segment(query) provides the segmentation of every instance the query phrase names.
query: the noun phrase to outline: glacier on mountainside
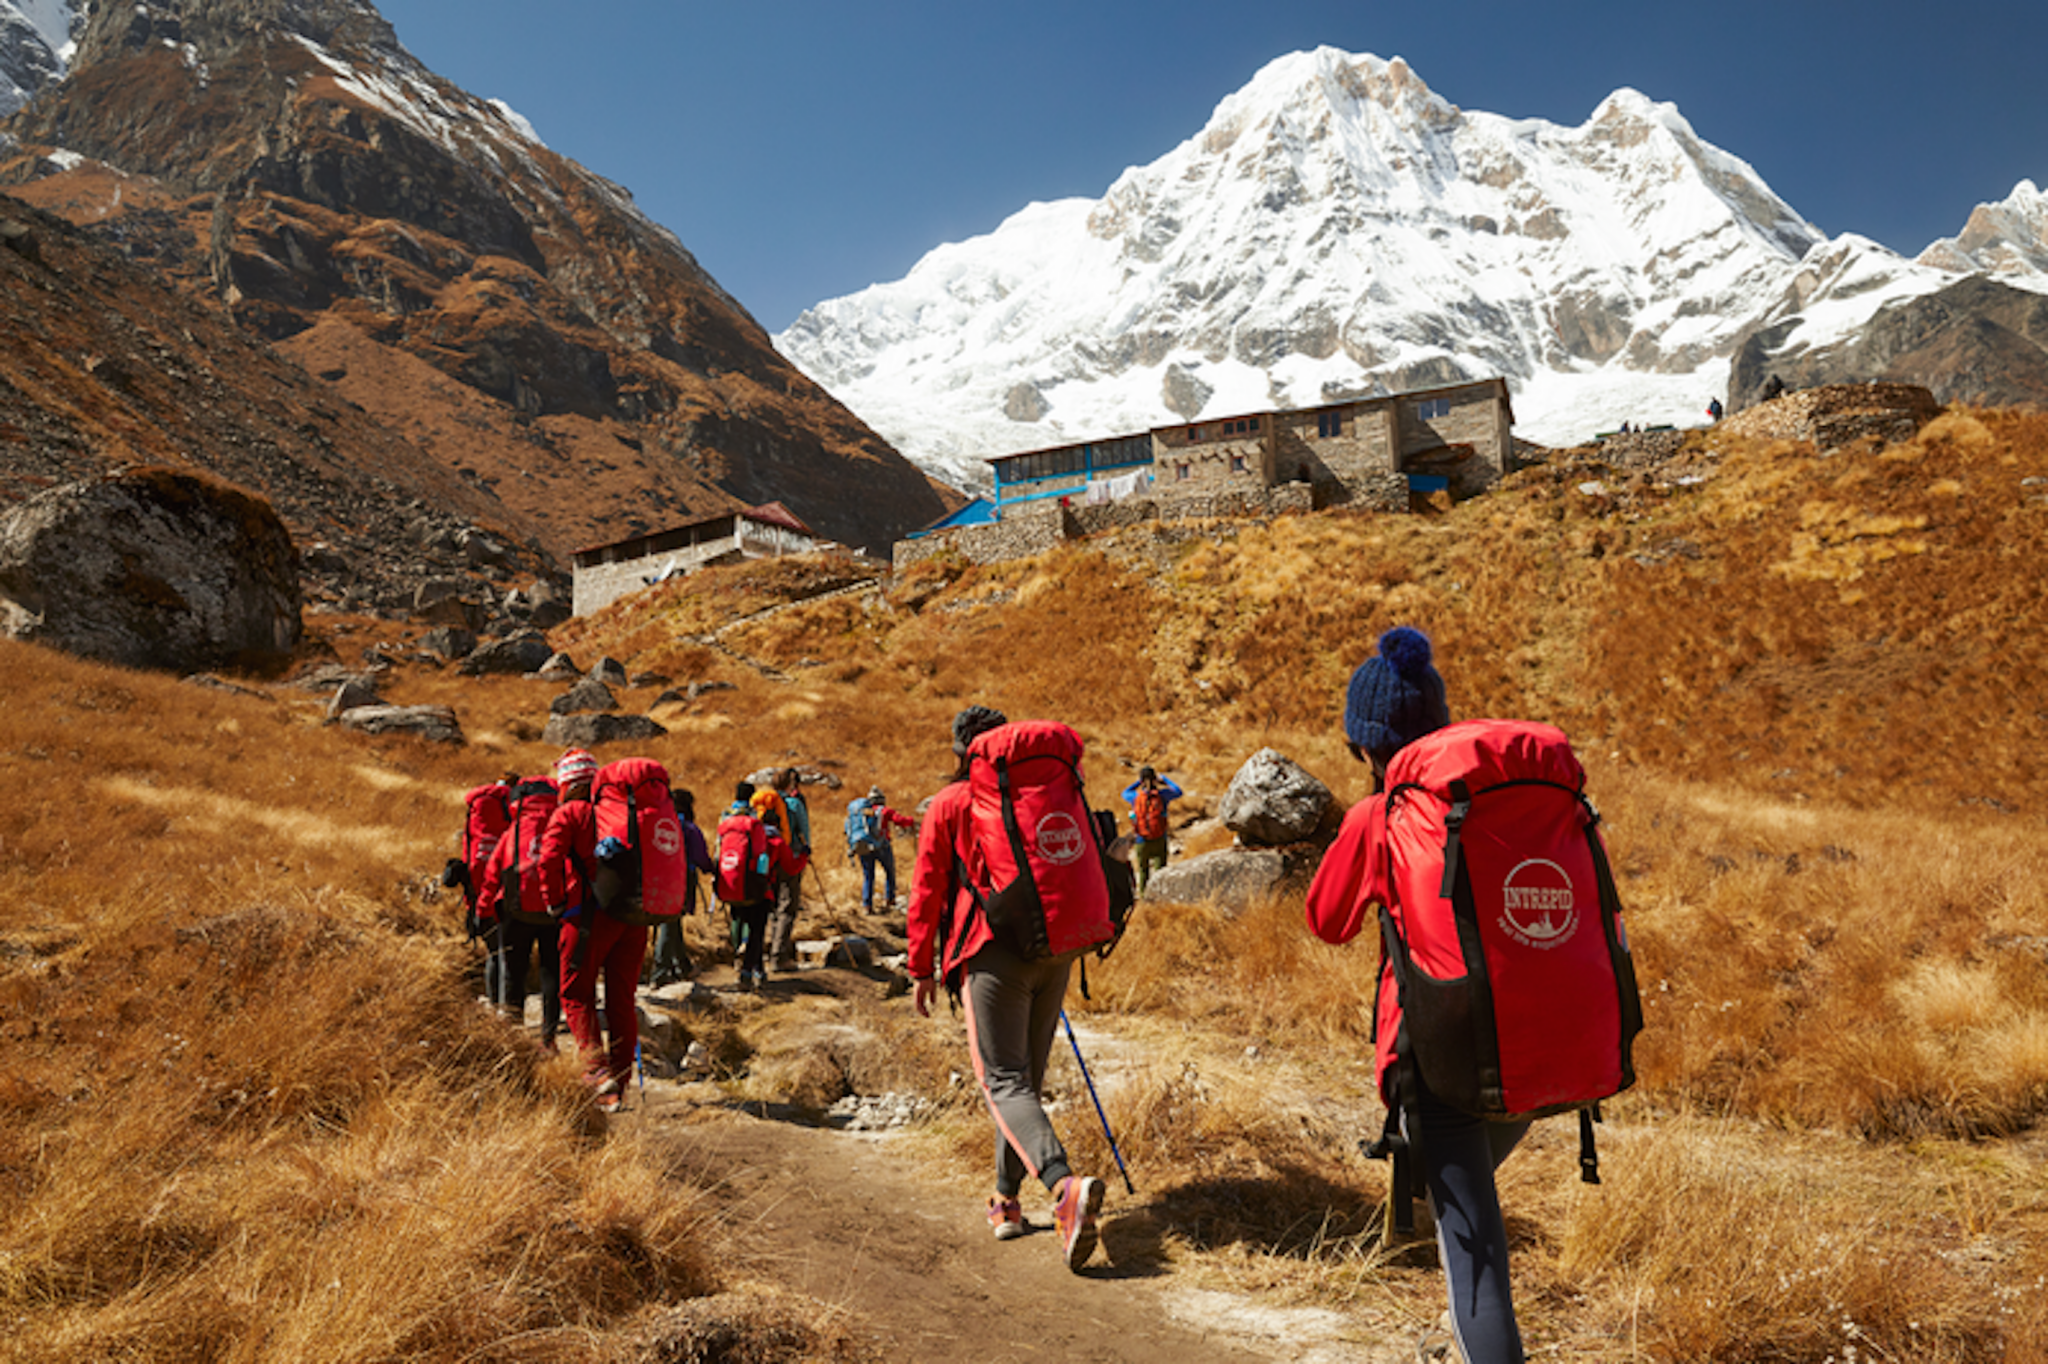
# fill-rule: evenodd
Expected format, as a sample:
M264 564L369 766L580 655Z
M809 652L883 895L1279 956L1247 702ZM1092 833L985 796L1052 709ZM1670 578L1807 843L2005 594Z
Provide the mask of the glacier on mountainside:
M1768 311L1827 304L1842 318L1954 280L1945 262L1913 263L1863 238L1827 238L1778 197L1746 162L1702 141L1672 105L1619 89L1576 128L1459 109L1434 94L1404 62L1322 48L1277 59L1219 104L1202 131L1148 166L1129 169L1100 197L1029 205L986 235L932 249L903 279L818 304L774 339L784 353L928 472L965 487L986 485L986 457L1160 426L1499 375L1510 381L1519 435L1567 444L1622 422L1698 424L1727 383L1727 359L1743 326Z

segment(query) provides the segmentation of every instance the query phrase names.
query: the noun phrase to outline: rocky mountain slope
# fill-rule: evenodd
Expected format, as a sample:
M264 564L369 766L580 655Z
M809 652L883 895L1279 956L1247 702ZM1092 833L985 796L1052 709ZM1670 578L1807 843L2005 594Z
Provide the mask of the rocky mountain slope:
M1932 292L1996 261L2011 284L2048 292L2048 218L2029 184L1947 250L1914 263L1860 237L1825 238L1741 160L1702 141L1675 108L1620 89L1577 128L1462 110L1437 97L1405 63L1323 49L1277 59L1220 104L1203 130L1150 165L1129 169L1099 198L1030 205L987 236L934 249L903 279L818 305L776 339L786 353L915 458L958 479L977 476L980 457L1158 425L1499 374L1511 381L1519 432L1544 443L1568 444L1625 419L1701 424L1707 399L1727 391L1729 357L1753 320L1810 319L1832 340L1859 329L1882 304Z
M515 112L457 89L419 64L367 0L162 0L94 9L68 76L8 123L14 153L1 172L21 198L70 219L150 271L225 309L422 455L483 495L552 554L769 499L782 500L826 536L873 547L945 510L946 495L772 349L764 332L671 235L636 210L628 193L549 150Z

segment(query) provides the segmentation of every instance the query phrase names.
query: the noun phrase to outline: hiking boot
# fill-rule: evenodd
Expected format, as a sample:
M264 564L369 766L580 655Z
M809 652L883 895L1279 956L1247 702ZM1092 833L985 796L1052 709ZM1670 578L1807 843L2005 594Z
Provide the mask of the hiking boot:
M606 1114L615 1114L621 1111L623 1104L622 1097L617 1091L598 1094L595 1100L595 1104L599 1112Z
M1070 1271L1079 1272L1091 1256L1099 1240L1098 1215L1106 1188L1100 1179L1070 1175L1061 1182L1055 1192L1054 1220L1060 1236L1063 1260Z
M1023 1217L1020 1201L1015 1197L991 1195L988 1202L987 1217L995 1238L999 1240L1015 1239L1025 1234L1028 1230Z

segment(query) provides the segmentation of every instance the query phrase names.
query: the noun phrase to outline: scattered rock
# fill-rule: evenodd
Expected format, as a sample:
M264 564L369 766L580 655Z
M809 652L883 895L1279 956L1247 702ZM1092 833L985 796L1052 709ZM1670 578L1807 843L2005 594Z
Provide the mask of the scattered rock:
M628 686L628 676L623 665L609 656L600 658L585 675L591 680L612 686L623 687Z
M456 714L450 707L429 705L415 706L371 705L344 711L339 717L339 723L345 728L369 734L408 734L433 741L459 744L465 742Z
M536 671L554 655L544 637L535 632L525 632L482 645L459 664L459 672L469 676L496 675L521 675Z
M693 701L705 694L735 689L735 684L725 681L690 682L687 689L687 699Z
M563 681L582 679L582 671L574 662L570 655L564 652L555 652L532 676L540 680Z
M37 495L0 519L0 634L38 641L80 656L132 667L197 672L228 664L260 665L288 658L299 641L301 601L297 556L285 527L267 502L224 484L179 471L150 468L57 487Z
M374 686L365 680L349 678L341 682L327 708L327 718L331 721L337 720L350 710L379 706L381 702Z
M916 1095L900 1095L890 1091L880 1096L849 1095L836 1101L827 1111L827 1120L832 1126L849 1131L882 1131L902 1128L914 1122L929 1102Z
M584 677L550 704L551 714L559 716L615 711L619 705L611 689L602 682Z
M671 679L666 675L654 672L643 672L632 675L629 684L633 689L664 688L669 686Z
M1253 755L1232 779L1218 813L1233 833L1252 846L1277 847L1314 839L1335 807L1329 788L1301 767L1272 748L1264 748Z
M181 680L186 683L241 696L268 700L273 699L267 693L230 682L211 673L195 673L187 676Z
M418 586L414 594L411 613L415 620L432 625L443 625L473 631L483 624L484 613L480 605L463 596L468 584L456 579L428 579Z
M690 698L683 692L673 689L662 691L650 704L649 711L657 709L665 705L678 704L686 704Z
M644 716L599 713L582 715L553 715L548 721L542 735L542 742L557 747L588 747L617 742L641 742L665 735L669 732L665 727Z
M446 661L453 662L466 657L476 649L479 641L475 633L469 630L453 626L440 626L430 631L420 639L420 648Z

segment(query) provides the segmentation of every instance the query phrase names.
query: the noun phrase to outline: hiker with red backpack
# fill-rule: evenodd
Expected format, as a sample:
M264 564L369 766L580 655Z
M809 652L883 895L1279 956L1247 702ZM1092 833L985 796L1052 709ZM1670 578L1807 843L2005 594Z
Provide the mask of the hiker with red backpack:
M445 888L462 888L465 902L465 933L469 942L483 941L486 949L484 1002L495 1003L499 996L500 941L496 921L478 914L478 891L492 853L511 821L510 789L520 780L517 773L508 772L493 782L469 790L464 796L465 820L460 839L460 856L447 860L439 883Z
M543 834L540 861L545 904L562 923L560 943L563 1011L584 1063L584 1079L602 1111L617 1111L633 1073L638 1047L637 991L650 925L670 922L681 915L688 877L683 834L672 801L667 770L648 758L628 758L600 768L591 754L572 748L556 762L556 778L562 800ZM599 1018L595 997L601 980L605 996L603 1019Z
M997 1239L1009 1240L1027 1232L1019 1195L1026 1175L1037 1177L1052 1194L1063 1262L1078 1273L1098 1244L1103 1181L1074 1174L1040 1097L1073 963L1087 951L1113 939L1114 930L1095 823L1085 804L1080 773L1082 742L1070 727L1050 722L1009 723L1000 712L974 705L956 715L951 727L957 774L932 800L922 824L908 910L909 964L915 1009L926 1017L941 984L963 1002L971 1056L996 1130L995 1191L988 1201L987 1218Z
M1351 809L1309 888L1305 915L1313 933L1340 944L1373 926L1383 943L1373 1032L1378 1086L1388 1111L1386 1130L1369 1154L1393 1156L1389 1221L1406 1230L1411 1190L1425 1194L1435 1220L1457 1349L1467 1364L1518 1364L1524 1357L1509 1279L1508 1244L1493 1173L1539 1115L1576 1110L1581 1118L1581 1178L1598 1183L1591 1129L1598 1101L1633 1083L1630 1049L1642 1015L1612 879L1580 767L1563 733L1548 725L1495 719L1453 724L1427 636L1409 627L1386 631L1347 689L1343 732L1354 756L1372 765L1374 796Z
M735 799L718 824L714 892L728 907L734 926L739 991L750 994L765 983L764 957L770 913L774 909L777 880L792 873L796 863L779 829L780 818L770 803L755 805L756 787L745 780L736 786Z
M497 842L486 866L477 897L477 914L491 919L500 942L498 985L493 1001L500 1014L517 1023L524 1023L529 963L537 957L541 983L541 1048L552 1053L561 1022L559 921L547 912L539 871L542 839L559 801L556 783L546 775L527 778L508 788L512 823Z
M1170 779L1160 777L1150 765L1141 767L1138 780L1123 790L1123 798L1130 807L1134 841L1130 858L1137 891L1141 893L1152 872L1164 867L1168 859L1168 815L1170 803L1184 794Z
M684 861L689 870L681 913L674 921L658 927L654 936L651 957L651 984L657 988L690 978L697 972L683 939L681 920L696 913L699 889L696 872L712 873L716 870L703 833L695 821L694 792L680 788L671 789L671 799L681 826L684 843Z

